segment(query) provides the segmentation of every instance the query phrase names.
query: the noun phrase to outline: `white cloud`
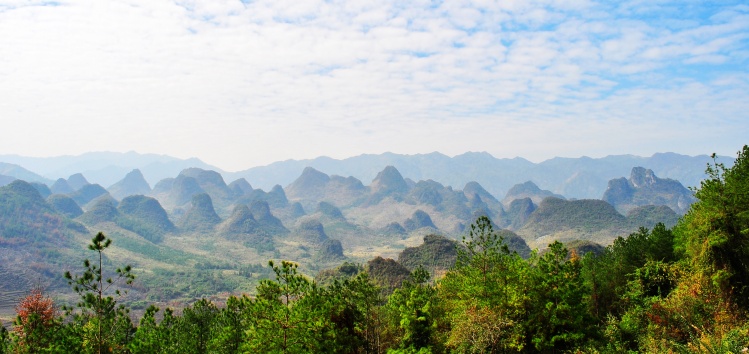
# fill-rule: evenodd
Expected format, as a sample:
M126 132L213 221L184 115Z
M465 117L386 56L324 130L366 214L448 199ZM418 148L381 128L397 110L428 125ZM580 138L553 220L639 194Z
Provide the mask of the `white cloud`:
M0 118L5 129L0 132L0 152L39 155L79 153L90 150L134 150L198 157L232 170L289 158L306 158L324 155L339 157L389 150L406 153L438 151L450 154L485 150L501 156L521 155L537 159L560 155L643 153L682 148L714 148L706 136L740 144L736 131L747 131L747 76L749 11L741 6L712 7L694 15L679 15L674 2L627 2L619 6L586 1L377 2L361 1L264 1L68 0L56 6L42 6L42 2L0 1ZM625 151L636 141L641 151ZM708 130L700 126L707 121L715 124ZM680 132L664 134L675 125ZM701 146L683 141L705 141Z

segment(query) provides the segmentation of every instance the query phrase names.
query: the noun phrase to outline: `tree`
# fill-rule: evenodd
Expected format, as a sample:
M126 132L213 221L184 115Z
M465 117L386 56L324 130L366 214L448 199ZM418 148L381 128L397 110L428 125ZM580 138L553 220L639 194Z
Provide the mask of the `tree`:
M16 351L20 353L36 353L48 348L53 340L53 332L58 325L57 318L57 312L52 299L44 295L41 289L37 288L31 290L30 294L20 301L16 308L17 317L14 324L13 333L16 340Z
M380 289L370 281L367 273L360 273L351 278L340 280L336 279L325 290L327 301L328 314L333 335L332 341L338 353L367 353L378 352L379 336L380 329L377 322L377 307L381 302ZM357 268L353 268L349 274L353 273Z
M430 276L427 270L420 266L414 271L408 280L404 282L403 286L392 293L389 299L387 306L392 314L395 323L390 325L399 329L398 333L400 338L399 349L409 353L427 349L431 350L435 345L434 334L437 325L436 320L439 314L437 292L436 288L428 283Z
M113 292L117 297L123 295L118 287L122 281L127 285L131 284L135 277L132 273L132 269L130 265L115 270L114 278L107 276L104 271L104 252L113 242L102 233L98 232L87 248L97 253L97 259L92 263L89 259L84 260L84 271L82 275L73 275L68 271L64 276L82 300L76 306L82 311L75 317L82 324L85 349L95 353L123 351L132 328L127 309L121 305L117 305L116 299L109 294ZM68 313L73 313L73 308L66 308Z
M0 320L0 354L4 354L7 352L9 352L8 348L9 344L9 337L7 329L3 326L2 322Z
M568 251L561 242L557 241L550 245L548 251L538 259L537 263L533 270L530 306L526 325L528 329L530 342L539 352L552 352L572 350L582 343L590 320L588 314L587 305L584 301L585 290L581 274L581 266L579 258L574 254L568 258Z
M206 299L201 299L184 309L181 319L178 323L178 327L180 332L180 346L185 353L192 353L203 354L208 352L208 344L216 330L216 321L219 314L218 308L210 301Z
M588 254L584 256L581 262L583 266L582 273L588 288L590 289L590 313L602 324L609 315L619 316L627 310L626 300L623 296L629 289L628 281L633 273L648 262L656 262L671 263L676 261L676 256L674 252L674 233L659 222L651 231L643 227L626 237L619 237L599 256Z
M280 268L271 261L269 265L276 275L275 281L269 280L262 280L257 288L257 297L251 301L248 307L248 328L246 332L247 340L242 347L242 351L276 353L297 353L322 351L324 347L322 342L321 333L324 317L319 316L320 307L309 306L310 299L320 300L320 289L302 275L297 272L298 265L292 262L282 261ZM300 302L309 297L308 301Z
M482 215L471 226L467 236L463 237L463 248L459 248L455 267L446 274L439 286L440 298L446 309L448 323L447 346L455 352L482 352L521 351L525 346L523 326L528 298L528 264L515 252L511 252L503 237L494 231L490 219Z
M162 348L163 344L159 335L159 329L155 319L155 315L159 310L159 308L151 305L146 310L133 337L132 341L128 345L128 347L131 352L136 354L141 353L156 353L163 352Z
M703 180L695 195L698 200L677 226L678 249L691 259L692 267L711 279L714 284L722 289L724 293L732 293L735 301L745 310L749 310L749 146L745 145L738 155L733 166L729 168L715 161L706 168L707 179ZM714 161L717 155L713 154Z
M217 353L239 353L241 345L244 339L244 317L243 315L246 310L246 306L249 301L246 297L239 298L235 296L230 296L227 300L226 307L222 308L217 315L214 334L211 339L209 345L210 352Z

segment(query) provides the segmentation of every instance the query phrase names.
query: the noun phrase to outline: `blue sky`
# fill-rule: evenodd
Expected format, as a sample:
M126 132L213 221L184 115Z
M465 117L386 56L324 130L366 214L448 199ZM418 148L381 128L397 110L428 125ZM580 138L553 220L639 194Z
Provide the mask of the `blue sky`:
M741 1L626 1L604 2L581 0L520 1L355 1L280 0L264 1L65 0L53 1L0 1L0 153L33 156L74 155L89 151L132 151L198 158L227 170L239 170L280 160L311 158L323 155L339 158L387 151L410 154L438 151L452 156L468 151L486 151L497 157L524 157L536 162L558 156L648 155L668 151L693 155L715 153L733 156L749 138L749 7Z

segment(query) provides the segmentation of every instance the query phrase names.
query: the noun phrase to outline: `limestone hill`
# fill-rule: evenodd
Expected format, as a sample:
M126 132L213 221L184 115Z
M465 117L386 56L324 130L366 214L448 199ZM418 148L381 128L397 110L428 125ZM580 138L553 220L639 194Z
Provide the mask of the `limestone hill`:
M107 190L101 186L97 184L85 184L74 192L69 195L79 206L84 207L90 202L100 197L108 194Z
M179 224L179 228L184 231L194 231L205 232L213 230L214 227L222 221L216 213L210 196L206 193L201 193L193 196L190 209L184 214Z
M132 195L148 195L151 191L150 185L148 184L140 170L134 169L126 175L123 179L109 187L107 190L113 197L119 200Z
M559 194L555 194L550 191L540 189L536 184L531 181L528 181L524 183L514 185L507 193L502 202L505 206L509 206L513 200L519 199L530 198L534 204L539 204L544 199L548 197L555 197L561 199L566 199Z
M604 194L602 199L614 206L620 213L625 214L634 208L639 206L652 205L663 205L667 206L680 215L684 214L695 200L693 193L676 180L658 178L652 170L639 167L633 168L629 179L621 178L609 181L608 187Z
M55 210L69 218L75 218L83 214L83 211L77 203L73 199L68 196L61 194L54 194L47 197L47 201Z

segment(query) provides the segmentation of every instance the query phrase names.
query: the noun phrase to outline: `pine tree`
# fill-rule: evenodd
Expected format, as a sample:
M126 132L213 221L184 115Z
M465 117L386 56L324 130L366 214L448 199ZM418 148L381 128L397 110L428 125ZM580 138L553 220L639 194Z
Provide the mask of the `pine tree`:
M89 250L96 252L97 257L93 263L89 259L84 260L84 272L80 275L73 275L67 271L64 276L82 300L76 306L82 312L75 314L76 322L82 326L85 349L93 353L118 352L124 352L132 327L128 314L128 310L122 305L118 305L116 300L110 293L118 297L123 294L118 287L122 281L127 285L131 284L135 277L132 273L132 269L129 265L116 269L114 278L107 276L104 270L104 252L113 242L99 231L88 246ZM67 313L74 314L74 308L66 308Z

